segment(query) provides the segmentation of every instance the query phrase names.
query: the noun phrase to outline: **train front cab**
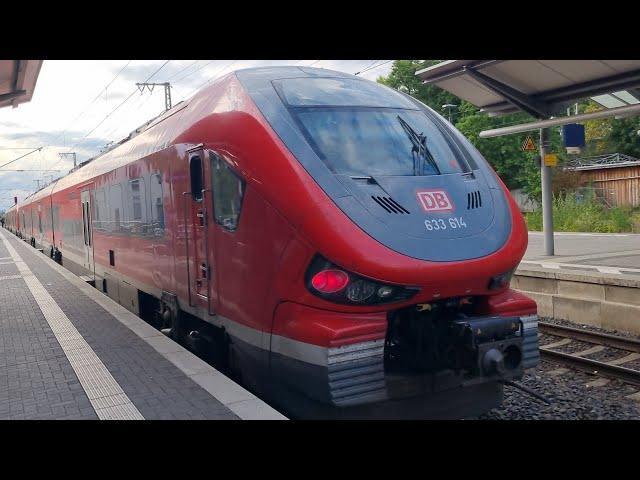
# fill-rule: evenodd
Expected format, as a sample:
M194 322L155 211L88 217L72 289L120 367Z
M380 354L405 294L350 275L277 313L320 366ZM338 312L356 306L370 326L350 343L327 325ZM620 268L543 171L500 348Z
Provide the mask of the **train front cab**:
M502 403L502 382L520 378L525 370L538 364L536 302L508 288L510 277L526 249L526 226L506 188L470 142L429 108L382 86L322 72L295 77L265 78L251 72L237 74L255 101L269 125L314 180L306 185L315 198L327 199L313 205L324 210L308 214L299 226L314 251L301 253L306 260L304 284L308 292L322 300L301 296L294 301L280 303L275 311L270 346L270 369L274 385L286 392L277 397L293 415L335 418L457 418L481 413Z

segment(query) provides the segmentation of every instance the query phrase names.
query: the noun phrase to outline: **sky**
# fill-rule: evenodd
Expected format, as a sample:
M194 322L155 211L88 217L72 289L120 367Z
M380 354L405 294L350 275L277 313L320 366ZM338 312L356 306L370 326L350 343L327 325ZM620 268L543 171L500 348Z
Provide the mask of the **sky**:
M202 60L135 60L44 60L32 100L15 108L0 108L0 166L40 147L44 147L0 169L0 211L12 205L14 196L21 200L44 184L65 174L74 165L71 157L58 155L65 152L76 152L78 163L93 156L110 142L122 139L135 129L164 110L164 88L160 87L140 93L135 84L141 82L172 83L172 105L188 98L211 81L238 69L262 66L285 65L313 66L350 73L362 72L359 76L375 81L379 76L389 74L393 61L380 60Z

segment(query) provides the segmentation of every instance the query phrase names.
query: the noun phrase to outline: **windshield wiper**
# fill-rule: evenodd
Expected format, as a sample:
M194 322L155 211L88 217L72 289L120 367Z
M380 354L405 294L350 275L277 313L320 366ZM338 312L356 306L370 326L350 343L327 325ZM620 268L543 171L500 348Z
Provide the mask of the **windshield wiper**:
M413 145L412 149L412 153L414 164L414 175L423 175L422 163L422 159L429 163L431 167L435 170L436 174L440 174L440 171L436 163L426 145L427 137L422 133L418 134L400 115L397 115L398 120Z

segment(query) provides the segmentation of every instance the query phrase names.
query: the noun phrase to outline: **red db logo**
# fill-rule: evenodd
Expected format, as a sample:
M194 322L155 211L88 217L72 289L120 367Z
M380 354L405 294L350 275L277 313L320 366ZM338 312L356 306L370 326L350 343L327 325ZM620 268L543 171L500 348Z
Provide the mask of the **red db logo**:
M425 211L429 212L450 211L454 210L453 204L444 190L430 190L428 191L423 191L417 192L417 196L421 204Z

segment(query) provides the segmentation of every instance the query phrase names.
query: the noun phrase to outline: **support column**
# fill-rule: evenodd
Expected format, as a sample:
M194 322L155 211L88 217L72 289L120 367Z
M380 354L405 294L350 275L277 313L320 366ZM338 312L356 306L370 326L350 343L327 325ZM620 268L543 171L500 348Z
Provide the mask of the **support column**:
M544 158L548 145L549 131L541 127L540 132L539 150L540 154L541 166L542 206L544 240L545 254L549 256L554 256L553 217L552 175L552 168L544 165Z

